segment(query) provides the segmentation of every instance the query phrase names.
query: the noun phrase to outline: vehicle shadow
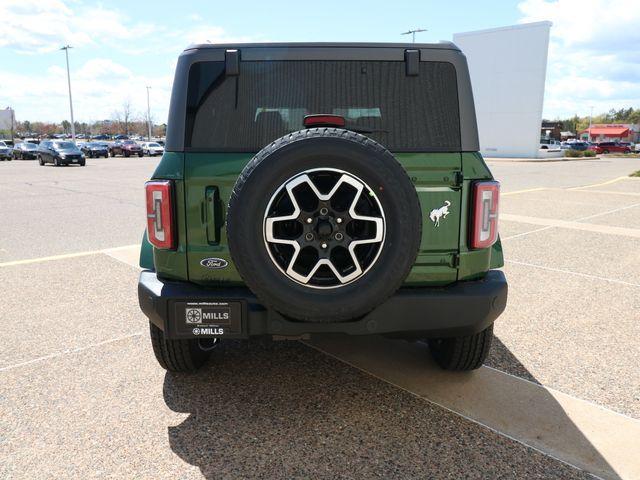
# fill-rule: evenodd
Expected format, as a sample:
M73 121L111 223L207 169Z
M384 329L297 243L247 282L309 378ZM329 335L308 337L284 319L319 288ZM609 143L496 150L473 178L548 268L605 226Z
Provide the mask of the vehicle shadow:
M205 478L366 478L373 477L396 478L434 477L515 478L591 478L588 474L551 459L422 399L407 393L299 342L242 342L226 341L218 348L210 362L199 373L188 375L166 374L163 389L165 402L171 410L190 414L181 424L168 427L168 439L172 451L189 464L197 466ZM394 369L405 368L409 377L415 367L416 352L424 366L424 378L446 388L449 381L456 394L483 395L473 383L464 384L477 373L452 373L439 371L428 357L426 346L375 337L381 360ZM550 394L537 400L547 414L556 417L558 430L547 434L562 436L593 465L592 473L608 478L619 478ZM496 339L495 352L502 362L512 362L511 371L523 372L527 380L536 381L500 341ZM336 341L360 354L364 354L362 339L346 337Z

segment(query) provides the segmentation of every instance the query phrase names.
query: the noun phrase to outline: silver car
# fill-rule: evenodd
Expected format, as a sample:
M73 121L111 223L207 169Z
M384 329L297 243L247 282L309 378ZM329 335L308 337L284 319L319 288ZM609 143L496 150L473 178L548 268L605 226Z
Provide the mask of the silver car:
M5 161L3 160L8 160L8 161L12 160L13 153L13 149L3 141L0 141L0 160Z

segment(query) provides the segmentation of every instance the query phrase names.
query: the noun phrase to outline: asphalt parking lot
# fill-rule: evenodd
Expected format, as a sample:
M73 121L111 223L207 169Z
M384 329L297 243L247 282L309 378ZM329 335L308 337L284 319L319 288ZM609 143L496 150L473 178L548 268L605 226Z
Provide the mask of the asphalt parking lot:
M640 167L639 159L612 158L559 162L488 161L495 175L502 183L501 232L511 293L507 310L495 324L496 339L488 364L474 373L460 374L437 371L423 345L376 338L323 337L304 342L225 342L210 363L197 374L179 376L162 371L151 354L146 320L137 307L137 249L145 224L143 185L159 159L87 159L87 167L41 167L32 161L0 162L0 342L0 478L594 478L640 478L640 248L640 180L627 177Z

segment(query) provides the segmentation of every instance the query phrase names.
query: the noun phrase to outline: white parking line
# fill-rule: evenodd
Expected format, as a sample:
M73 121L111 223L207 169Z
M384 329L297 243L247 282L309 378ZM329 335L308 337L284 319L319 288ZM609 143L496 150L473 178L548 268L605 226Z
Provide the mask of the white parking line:
M552 226L546 226L544 227L525 232L520 233L505 237L500 237L501 242L502 241L509 240L517 238L531 234L547 230L555 227Z
M524 193L540 191L547 190L547 188L543 187L539 187L537 188L533 188L508 192L501 193L500 195L502 196L506 196Z
M22 265L67 259L100 254L110 254L110 252L116 252L122 250L130 249L134 247L139 248L139 244L134 245L129 245L98 250L78 252L44 257L12 261L0 263L0 268L13 266Z
M609 185L617 182L629 180L633 181L638 179L627 176L622 176L603 182L599 183L580 186L567 188L567 190L577 190L586 189L594 187Z
M595 218L617 212L622 211L640 206L640 203L630 205L626 206L591 215L587 216L581 217L573 221L581 221L590 219Z
M573 190L571 191L578 192L596 193L603 194L612 195L633 196L635 197L640 196L640 192L627 192L621 191L605 190L593 189L589 189L587 190Z
M575 230L617 235L640 238L640 229L638 229L586 223L581 223L578 221L571 221L555 219L508 214L501 215L502 220L539 225L550 227L558 227ZM587 217L583 219L592 218L598 216L605 215L605 213ZM524 233L534 233L532 231Z
M524 266L546 270L555 272L568 274L593 279L619 284L636 287L640 287L640 284L604 277L572 271L570 270L562 269L524 262L517 261L513 260L505 260L505 263L509 263Z
M386 382L565 463L604 478L640 478L640 421L558 391L488 367L483 367L472 373L446 372L438 369L428 358L426 347L402 341L373 337L330 336L313 338L306 344Z
M51 359L60 357L66 355L81 352L93 348L117 342L123 340L142 335L143 332L137 332L127 335L109 339L101 342L86 345L86 346L67 349L62 351L32 359L28 361L18 363L5 366L0 368L0 372L2 372L29 365Z

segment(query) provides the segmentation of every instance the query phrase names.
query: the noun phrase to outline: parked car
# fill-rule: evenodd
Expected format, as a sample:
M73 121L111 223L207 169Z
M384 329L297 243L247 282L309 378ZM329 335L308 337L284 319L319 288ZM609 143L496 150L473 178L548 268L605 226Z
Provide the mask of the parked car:
M164 155L146 187L146 231L141 248L138 293L140 307L149 320L151 346L160 366L174 372L194 371L206 362L220 339L247 339L255 335L293 337L334 333L357 335L381 334L410 341L425 340L436 363L447 371L479 369L489 353L494 322L506 307L507 286L498 231L499 187L480 155L472 91L465 56L451 43L427 45L361 44L306 44L304 49L285 44L190 47L189 62L177 63L165 148L183 159ZM250 59L251 73L241 66L245 58ZM371 105L375 108L348 108L344 105ZM226 108L239 102L246 108Z
M42 166L50 162L56 166L75 164L81 166L85 166L85 156L74 142L62 140L49 140L41 142L39 146L37 152L39 163Z
M109 140L111 136L104 134L93 135L92 139L97 140Z
M631 147L627 144L621 144L618 142L602 142L595 144L588 148L594 151L598 154L619 153L631 153Z
M80 149L86 156L90 158L99 157L103 157L107 158L109 154L106 144L98 142L88 142L81 145Z
M580 151L584 151L588 149L589 145L585 142L571 142L567 144L569 149Z
M636 143L638 144L635 144L635 148L634 151L636 152L640 152L640 143Z
M544 139L544 138L540 140L540 147L538 147L542 150L560 150L561 148L561 144L559 141L552 139Z
M144 154L149 156L162 155L164 152L164 147L157 142L144 142L141 144Z
M114 137L114 140L118 141L127 140L129 139L129 136L123 134L119 134Z
M4 141L0 141L0 160L5 161L3 160L8 160L8 161L12 160L12 155L13 157L12 151L13 149Z
M37 150L38 146L36 144L27 142L22 142L15 145L13 149L13 159L19 159L23 160L36 159L37 157Z
M108 152L111 157L115 157L117 155L122 155L126 157L129 157L133 155L137 155L140 157L144 156L141 146L132 140L126 140L122 141L117 141L109 146Z

